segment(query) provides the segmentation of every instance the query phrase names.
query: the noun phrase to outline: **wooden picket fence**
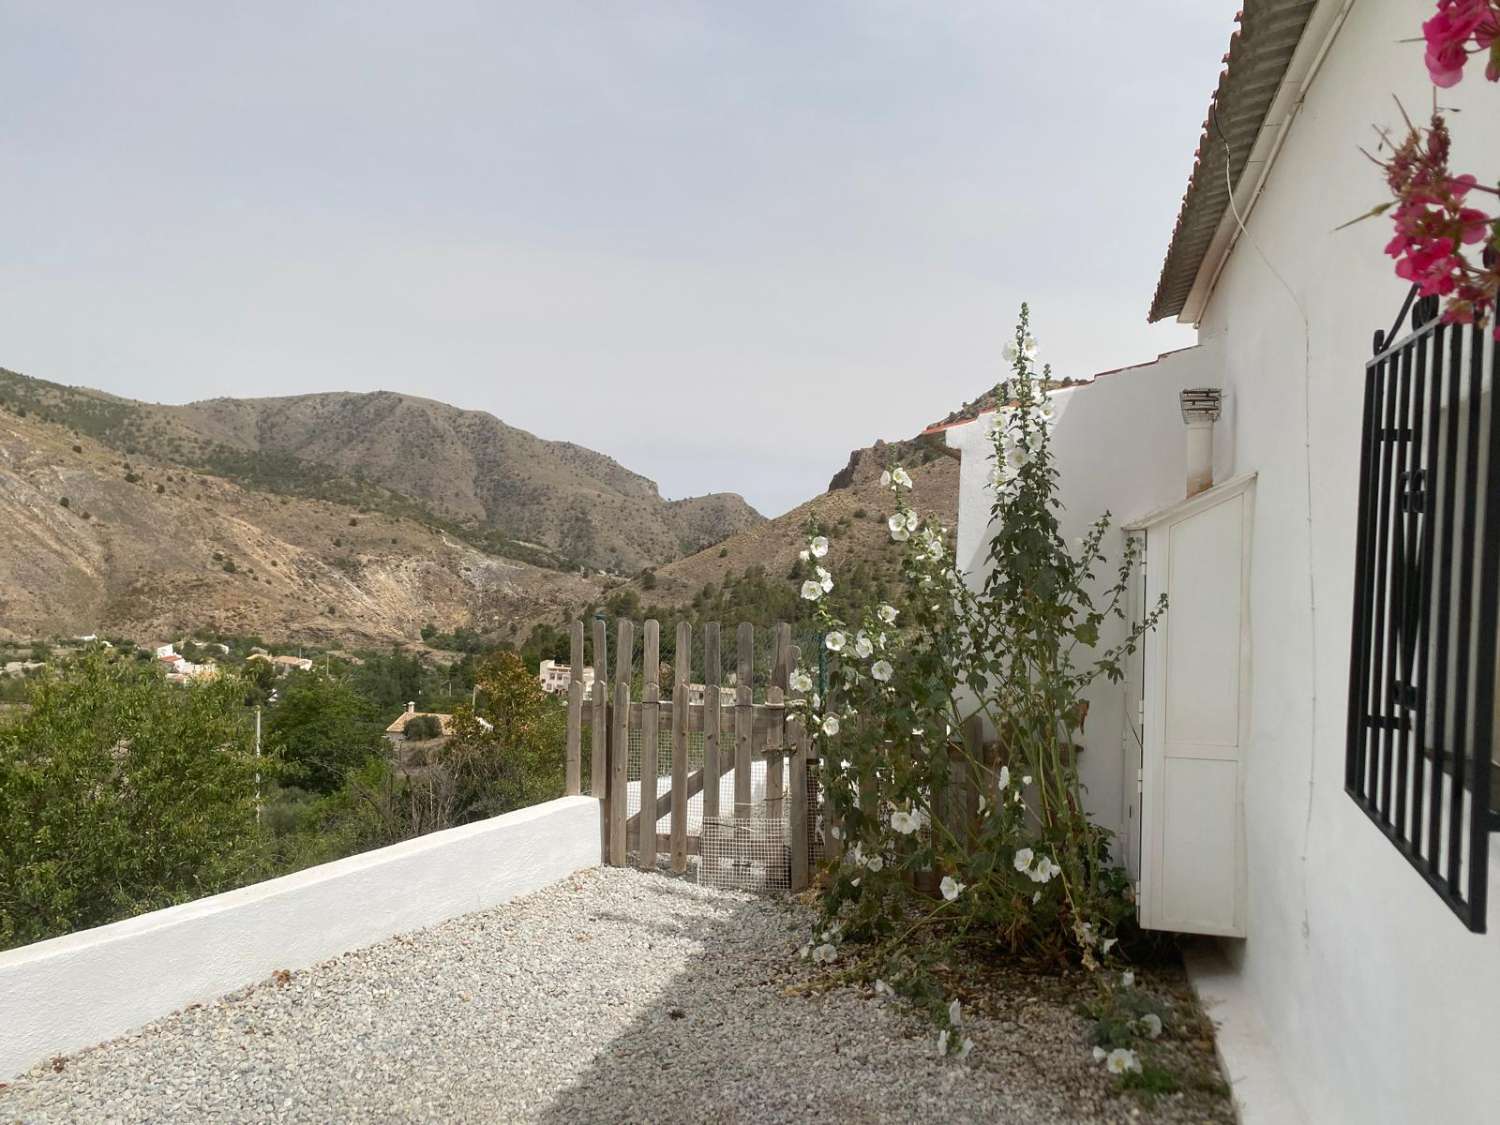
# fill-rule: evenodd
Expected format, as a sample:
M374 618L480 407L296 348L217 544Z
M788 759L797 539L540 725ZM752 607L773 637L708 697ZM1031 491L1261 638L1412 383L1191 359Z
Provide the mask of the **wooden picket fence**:
M632 856L641 869L655 870L663 853L675 873L687 872L690 856L698 856L700 873L708 855L728 856L728 866L781 865L774 882L796 892L807 887L814 858L816 801L813 745L799 721L788 713L789 679L799 656L787 624L774 626L768 682L761 702L754 702L754 627L742 622L736 632L737 655L732 705L721 697L721 631L718 622L703 625L698 666L703 670L701 699L693 699L694 632L686 622L679 625L672 658L670 697L662 697L659 623L646 619L642 633L642 699L632 702L635 623L618 620L612 686L605 621L594 620L592 638L594 681L587 699L584 682L584 625L576 621L571 628L571 679L568 695L566 792L581 793L582 745L588 728L591 795L600 801L601 857L606 865L625 866ZM732 782L732 802L720 796L727 779ZM657 821L669 817L668 832L659 833ZM669 756L669 771L660 768L664 756Z

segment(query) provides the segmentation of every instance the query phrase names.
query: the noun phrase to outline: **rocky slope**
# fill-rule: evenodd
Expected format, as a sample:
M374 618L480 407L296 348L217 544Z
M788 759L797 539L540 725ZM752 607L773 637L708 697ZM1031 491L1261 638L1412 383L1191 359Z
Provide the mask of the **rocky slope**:
M193 628L252 633L272 638L353 644L414 640L429 621L444 629L468 626L524 636L531 623L594 595L596 582L487 553L419 520L313 499L277 496L137 453L131 457L29 411L0 410L0 517L7 546L0 553L0 638L98 633L140 640L176 637Z
M339 500L391 513L440 516L493 550L543 563L575 564L627 574L675 558L758 524L762 518L738 495L720 494L672 502L662 499L655 483L599 453L571 443L544 440L488 415L398 393L335 393L259 399L217 399L183 405L155 405L41 381L0 369L0 400L78 430L127 455L148 455L277 493Z

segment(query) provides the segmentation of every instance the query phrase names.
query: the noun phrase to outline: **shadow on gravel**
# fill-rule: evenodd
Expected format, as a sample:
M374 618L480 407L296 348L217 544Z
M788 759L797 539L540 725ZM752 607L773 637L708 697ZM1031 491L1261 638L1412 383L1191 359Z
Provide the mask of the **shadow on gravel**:
M641 880L640 894L661 897L664 921L650 923L609 911L594 915L596 919L702 945L685 970L671 978L624 1030L612 1036L578 1081L559 1092L534 1120L561 1125L602 1122L802 1121L831 1114L842 1120L870 1120L854 1106L831 1108L825 1093L821 1108L816 1091L800 1088L797 1061L817 1032L817 1004L781 993L798 974L795 948L806 938L808 914L782 899L727 896L704 897L696 887L672 878ZM602 981L600 1007L620 1002ZM642 957L652 956L647 942Z

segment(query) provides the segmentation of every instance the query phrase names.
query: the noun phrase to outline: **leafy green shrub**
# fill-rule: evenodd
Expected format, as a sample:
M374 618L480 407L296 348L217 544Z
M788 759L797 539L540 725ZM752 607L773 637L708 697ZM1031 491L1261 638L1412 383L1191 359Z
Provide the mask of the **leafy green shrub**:
M438 738L442 736L442 729L441 722L436 715L428 714L421 714L407 720L402 729L405 738L409 741L424 741Z
M0 909L0 946L18 945L229 889L252 876L260 864L254 833L255 764L237 682L229 675L208 683L170 685L152 669L90 651L63 672L32 680L29 711L10 725L0 725Z

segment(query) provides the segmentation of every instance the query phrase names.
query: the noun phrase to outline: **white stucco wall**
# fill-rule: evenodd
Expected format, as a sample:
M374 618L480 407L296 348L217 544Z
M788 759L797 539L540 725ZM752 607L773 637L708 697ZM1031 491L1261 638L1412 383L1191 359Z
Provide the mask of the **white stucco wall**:
M0 953L0 1078L16 1074L43 1060L114 1037L191 1003L208 1001L283 969L295 970L385 938L508 901L599 862L599 802L589 797L567 797L469 825L433 834L179 906Z
M1236 406L1220 427L1230 431L1234 472L1259 472L1251 577L1251 622L1254 669L1246 760L1249 909L1248 940L1226 946L1244 978L1309 1122L1496 1121L1496 1061L1500 1046L1500 919L1492 916L1490 935L1471 935L1342 790L1363 367L1374 330L1388 328L1406 292L1381 250L1390 233L1384 220L1334 229L1383 198L1384 182L1355 146L1372 143L1371 123L1399 124L1392 94L1418 115L1432 100L1417 42L1426 6L1387 0L1358 0L1319 70L1247 226L1254 240L1296 294L1296 302L1242 237L1205 310L1200 337L1223 357L1223 384ZM1500 174L1500 92L1471 65L1469 78L1440 99L1465 111L1452 115L1456 165L1489 180ZM1500 846L1491 835L1490 900L1500 897ZM1310 482L1304 438L1304 390L1310 400Z
M1083 386L1055 392L1058 414L1052 440L1063 505L1061 534L1069 541L1085 533L1097 516L1110 511L1115 525L1183 498L1186 486L1186 444L1177 394L1188 386L1218 386L1219 369L1213 345L1170 353L1151 363L1109 374ZM1129 751L1124 742L1125 688L1101 678L1087 693L1089 708L1079 766L1088 808L1097 821L1125 838L1125 784L1139 758L1139 748ZM989 416L946 430L948 444L962 452L956 556L976 589L985 577L989 514L992 502ZM1116 530L1103 543L1108 559L1096 568L1101 592L1114 580L1124 541ZM1113 618L1101 629L1101 648L1123 641L1127 626ZM1216 449L1216 460L1227 464L1229 452Z

